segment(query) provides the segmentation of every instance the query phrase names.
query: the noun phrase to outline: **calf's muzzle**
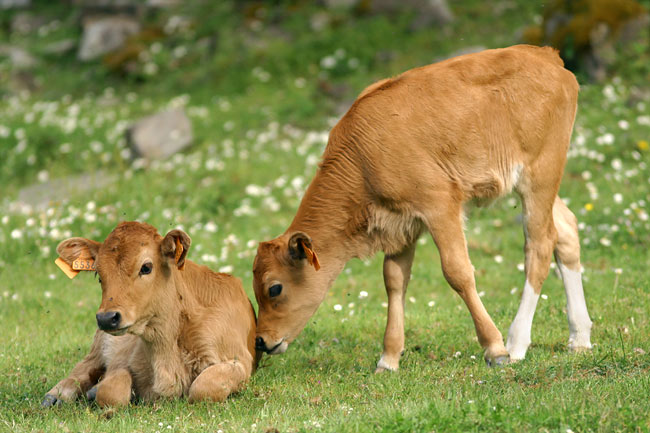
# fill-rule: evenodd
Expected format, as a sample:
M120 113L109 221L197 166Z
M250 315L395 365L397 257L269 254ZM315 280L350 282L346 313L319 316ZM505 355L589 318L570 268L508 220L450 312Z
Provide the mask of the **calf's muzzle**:
M106 331L118 330L121 320L121 314L116 311L109 311L107 312L97 313L96 318L99 329Z

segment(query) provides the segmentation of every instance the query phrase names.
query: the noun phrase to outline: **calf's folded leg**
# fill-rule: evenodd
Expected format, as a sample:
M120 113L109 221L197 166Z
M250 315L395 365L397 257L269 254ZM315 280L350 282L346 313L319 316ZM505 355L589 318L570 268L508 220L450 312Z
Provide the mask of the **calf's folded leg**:
M202 371L192 384L189 391L188 400L191 402L202 400L207 400L219 402L223 401L232 393L240 390L251 374L251 368L246 368L244 364L236 360L211 365Z
M118 407L128 405L131 399L132 389L132 377L129 371L125 368L116 369L108 371L103 379L98 384L95 398L98 405L102 407Z

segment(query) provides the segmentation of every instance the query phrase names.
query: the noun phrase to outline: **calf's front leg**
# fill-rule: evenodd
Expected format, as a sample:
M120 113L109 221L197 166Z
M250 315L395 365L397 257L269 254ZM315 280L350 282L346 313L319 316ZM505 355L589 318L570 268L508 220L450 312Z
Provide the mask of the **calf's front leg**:
M404 307L405 295L410 277L415 248L415 243L397 255L386 255L384 259L383 271L386 290L388 298L388 308L387 323L384 338L384 349L376 368L375 373L379 373L387 370L392 371L398 370L400 358L404 349Z
M73 368L68 377L60 381L50 390L46 394L41 404L44 407L49 407L74 400L94 386L104 372L105 368L101 358L101 341L102 335L97 330L89 354Z
M251 372L251 368L247 368L239 361L234 360L211 365L201 372L190 387L188 398L190 402L205 400L220 402L224 401L229 395L241 389L250 376Z

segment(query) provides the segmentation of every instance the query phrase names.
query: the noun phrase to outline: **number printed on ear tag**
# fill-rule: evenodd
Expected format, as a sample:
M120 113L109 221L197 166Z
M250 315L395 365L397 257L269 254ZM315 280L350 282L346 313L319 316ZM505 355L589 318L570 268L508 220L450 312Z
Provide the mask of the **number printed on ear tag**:
M78 259L73 261L72 268L73 270L86 271L94 271L95 269L95 263L93 259Z

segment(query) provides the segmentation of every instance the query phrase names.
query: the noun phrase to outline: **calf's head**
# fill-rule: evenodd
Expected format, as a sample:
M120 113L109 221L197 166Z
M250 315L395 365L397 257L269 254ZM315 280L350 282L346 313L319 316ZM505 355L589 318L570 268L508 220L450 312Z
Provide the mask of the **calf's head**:
M271 241L260 243L257 252L253 268L254 280L253 285L259 308L256 341L256 348L271 354L277 354L285 352L289 343L299 334L322 301L328 287L323 278L323 272L317 272L321 267L310 237L301 231L296 233L284 235Z
M162 300L170 296L175 296L173 274L184 267L186 255L191 243L189 236L180 230L172 230L163 239L154 227L144 223L134 222L125 222L118 225L102 243L79 237L70 238L61 242L57 248L57 252L62 259L69 264L78 259L93 259L102 289L102 301L96 316L98 328L115 335L120 335L126 332L141 335L151 319L159 313L158 308Z

